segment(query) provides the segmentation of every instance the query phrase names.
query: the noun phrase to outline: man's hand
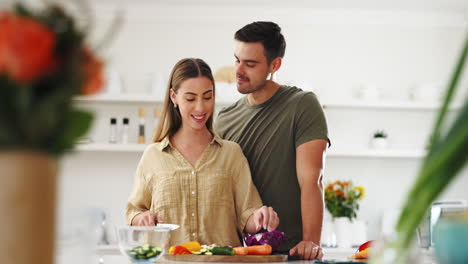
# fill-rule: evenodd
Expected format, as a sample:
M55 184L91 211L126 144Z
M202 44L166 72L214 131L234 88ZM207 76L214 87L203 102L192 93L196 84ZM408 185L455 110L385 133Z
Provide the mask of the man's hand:
M131 226L154 226L158 223L162 223L163 222L159 219L158 218L156 214L150 211L145 211L145 212L137 214L132 220Z
M249 218L245 227L245 231L249 233L255 233L259 232L262 228L271 231L276 229L279 224L279 219L277 214L272 207L263 206L255 211Z
M292 256L296 255L300 257L301 259L306 260L321 259L323 258L323 254L322 249L318 245L311 241L301 241L301 242L291 249L289 253Z

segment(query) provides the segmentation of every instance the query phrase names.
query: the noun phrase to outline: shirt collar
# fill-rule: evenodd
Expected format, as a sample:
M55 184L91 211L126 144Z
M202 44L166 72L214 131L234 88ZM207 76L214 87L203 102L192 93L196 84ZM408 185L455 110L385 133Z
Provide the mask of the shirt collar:
M158 147L158 148L160 151L164 151L167 147L174 148L169 139L169 136L166 136L160 143ZM224 145L223 144L221 137L216 133L215 132L212 141L211 139L210 145L215 143L219 145L220 146Z

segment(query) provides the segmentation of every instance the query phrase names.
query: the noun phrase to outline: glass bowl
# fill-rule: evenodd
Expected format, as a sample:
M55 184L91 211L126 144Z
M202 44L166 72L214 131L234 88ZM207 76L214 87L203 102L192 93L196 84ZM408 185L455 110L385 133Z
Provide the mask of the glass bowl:
M167 244L170 236L170 232L179 226L173 225L161 225L154 226L120 226L116 227L119 248L122 254L127 256L132 263L153 263L163 255L167 247Z

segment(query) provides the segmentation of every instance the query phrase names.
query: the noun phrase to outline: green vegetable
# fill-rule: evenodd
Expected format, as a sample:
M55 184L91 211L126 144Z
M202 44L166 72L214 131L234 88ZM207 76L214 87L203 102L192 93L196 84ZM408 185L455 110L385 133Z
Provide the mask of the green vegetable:
M158 247L153 246L147 243L143 244L144 245L139 246L127 251L128 254L131 258L139 260L146 260L151 259L156 257L160 254L162 253L162 249Z
M235 254L235 250L233 248L227 247L215 247L211 249L212 254L215 255L227 255L234 256Z

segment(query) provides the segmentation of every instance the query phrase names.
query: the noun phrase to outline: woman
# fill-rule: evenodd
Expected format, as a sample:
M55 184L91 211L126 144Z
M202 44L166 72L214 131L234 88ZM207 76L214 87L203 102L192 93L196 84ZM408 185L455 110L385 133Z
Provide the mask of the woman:
M210 67L202 59L182 59L173 67L166 94L162 116L155 134L154 143L147 147L141 159L136 172L134 189L128 201L126 213L128 225L154 225L162 221L180 225L171 235L170 246L192 241L198 241L203 244L213 244L237 246L242 245L239 236L242 232L256 233L262 228L274 230L280 222L275 211L270 207L263 206L258 193L251 179L249 167L240 147L236 143L223 140L212 131L215 89L214 81Z

